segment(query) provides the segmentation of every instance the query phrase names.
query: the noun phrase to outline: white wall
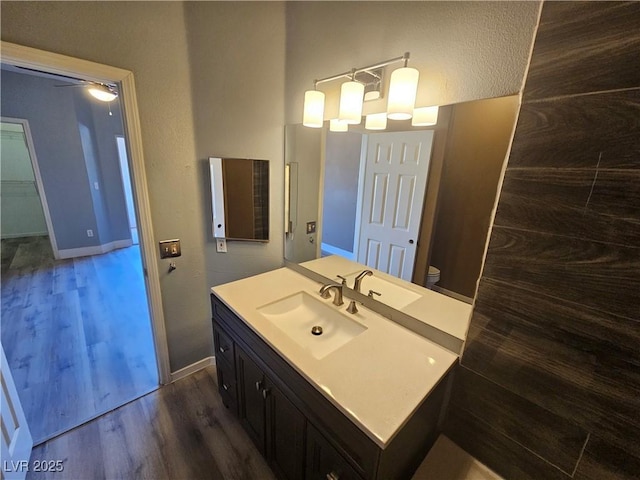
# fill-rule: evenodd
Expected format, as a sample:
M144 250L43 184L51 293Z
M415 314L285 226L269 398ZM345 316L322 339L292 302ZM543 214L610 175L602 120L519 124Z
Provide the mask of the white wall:
M420 77L417 106L442 105L477 99L502 96L515 93L520 90L537 20L540 2L440 2L436 1L396 2L287 2L287 90L286 123L301 123L304 91L312 88L314 80L403 55L408 50L411 54L410 66L420 69ZM337 99L327 96L325 118L333 118L337 112ZM384 100L366 104L372 110L384 111L387 105ZM340 81L322 84L321 89L339 88Z

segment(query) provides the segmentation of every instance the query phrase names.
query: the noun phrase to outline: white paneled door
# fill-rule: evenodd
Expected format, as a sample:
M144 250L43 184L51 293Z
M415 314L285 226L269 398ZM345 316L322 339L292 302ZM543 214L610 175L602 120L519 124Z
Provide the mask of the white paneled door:
M1 348L1 362L0 366L1 378L1 408L0 412L1 418L2 443L1 447L2 479L24 479L29 468L29 460L33 444L32 439L14 382L8 364L3 348Z
M411 281L413 270L433 140L433 131L398 132L373 134L368 136L359 245L358 250L358 262L406 280Z

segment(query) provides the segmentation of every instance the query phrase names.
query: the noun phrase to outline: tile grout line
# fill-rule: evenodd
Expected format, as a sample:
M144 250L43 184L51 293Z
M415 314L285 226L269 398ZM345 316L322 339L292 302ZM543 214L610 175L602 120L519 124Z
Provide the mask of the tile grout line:
M490 429L506 439L510 440L510 441L527 451L547 464L552 467L571 478L572 478L572 474L570 474L558 466L552 463L534 451L522 444L516 440L494 428L491 424L485 421L468 410L463 407L458 407L477 420L485 425Z
M629 87L614 89L585 92L569 94L558 95L549 97L542 98L538 98L530 100L523 99L523 104L534 104L568 99L571 98L591 96L598 95L631 92L640 90L640 86L633 87Z
M589 432L582 448L572 474L571 475L572 478L574 478L584 454L587 445L590 439L591 433L592 432Z

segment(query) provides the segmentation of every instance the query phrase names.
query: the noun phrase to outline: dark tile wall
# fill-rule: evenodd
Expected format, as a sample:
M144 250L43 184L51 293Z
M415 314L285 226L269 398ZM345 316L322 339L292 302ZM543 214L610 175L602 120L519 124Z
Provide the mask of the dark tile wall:
M544 4L523 96L523 100L466 345L457 374L445 431L452 439L507 479L623 479L640 478L640 2L549 2Z

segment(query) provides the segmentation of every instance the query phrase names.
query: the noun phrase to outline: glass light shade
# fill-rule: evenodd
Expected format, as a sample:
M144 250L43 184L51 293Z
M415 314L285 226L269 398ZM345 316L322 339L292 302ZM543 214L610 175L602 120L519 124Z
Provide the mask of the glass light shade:
M337 119L331 119L330 122L330 131L335 132L344 132L348 131L348 123L344 121Z
M387 125L387 116L386 111L382 113L372 114L367 115L365 123L365 129L372 130L385 130Z
M394 120L404 120L412 118L417 91L419 72L416 68L402 67L393 71L391 75L387 108L387 117Z
M324 119L324 111L325 95L323 92L316 90L305 91L303 117L303 125L308 127L317 128L322 128Z
M432 126L437 124L438 112L438 106L431 106L429 107L422 107L414 109L412 121L412 126Z
M338 119L349 124L360 124L361 122L364 93L364 84L353 81L342 83L341 90L339 112Z
M95 98L101 101L105 102L109 102L114 100L118 96L116 92L112 91L109 87L102 85L94 85L88 88L89 93Z

